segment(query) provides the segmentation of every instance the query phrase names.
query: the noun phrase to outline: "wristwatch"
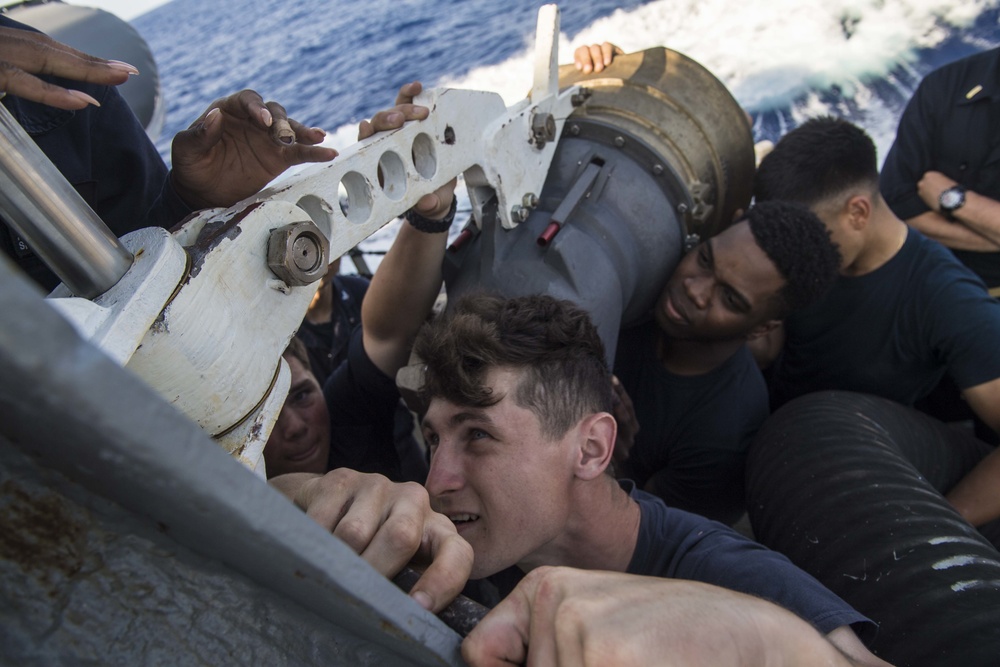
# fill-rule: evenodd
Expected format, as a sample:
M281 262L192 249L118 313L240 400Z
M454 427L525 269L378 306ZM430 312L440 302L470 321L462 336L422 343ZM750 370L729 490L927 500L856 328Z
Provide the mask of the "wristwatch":
M942 191L939 197L939 209L942 214L950 220L954 220L954 212L965 204L966 198L966 189L960 185L956 185Z

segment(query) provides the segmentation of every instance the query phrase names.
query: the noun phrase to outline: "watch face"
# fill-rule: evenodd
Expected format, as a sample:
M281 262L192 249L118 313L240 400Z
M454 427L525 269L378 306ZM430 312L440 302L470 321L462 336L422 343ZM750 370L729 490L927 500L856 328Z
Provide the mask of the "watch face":
M962 190L955 188L950 188L942 192L939 202L941 209L948 211L952 211L961 206L964 202L964 193Z

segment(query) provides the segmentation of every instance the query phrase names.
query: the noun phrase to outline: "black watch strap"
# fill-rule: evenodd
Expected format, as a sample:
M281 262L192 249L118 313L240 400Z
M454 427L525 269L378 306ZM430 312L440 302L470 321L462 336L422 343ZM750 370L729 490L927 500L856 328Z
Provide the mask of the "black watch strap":
M440 233L447 232L450 228L456 214L457 206L457 198L453 198L449 211L443 219L439 220L435 220L429 219L419 214L413 209L408 210L403 217L414 227L419 231L426 233Z

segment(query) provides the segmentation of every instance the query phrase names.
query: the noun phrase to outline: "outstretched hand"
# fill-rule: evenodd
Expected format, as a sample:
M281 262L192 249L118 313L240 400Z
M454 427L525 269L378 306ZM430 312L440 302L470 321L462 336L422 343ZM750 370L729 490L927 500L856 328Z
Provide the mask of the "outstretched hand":
M43 34L14 28L0 27L0 91L28 100L67 110L79 110L89 105L100 106L99 102L89 95L81 91L68 89L42 81L36 75L48 75L101 85L119 85L128 80L129 76L140 74L134 66L120 61L108 60L89 55L59 42Z
M427 492L417 483L394 483L382 476L340 468L321 476L304 473L296 473L272 478L268 483L291 499L311 518L338 537L383 575L393 576L411 562L425 571L409 593L421 606L435 613L447 606L463 588L471 572L473 557L472 547L458 534L451 520L430 508Z
M399 129L407 121L427 119L429 112L429 108L412 103L414 99L422 90L422 84L418 82L404 84L399 90L394 107L376 113L370 121L365 120L360 122L358 138L360 142L378 132ZM457 181L453 179L433 192L423 196L413 208L422 216L429 219L443 219L450 209Z
M176 191L187 204L195 209L232 205L254 194L289 167L304 163L330 161L338 154L334 149L316 146L327 136L320 128L309 128L288 117L284 108L276 102L264 102L259 94L251 90L245 90L216 101L188 129L177 134L172 143L172 182Z

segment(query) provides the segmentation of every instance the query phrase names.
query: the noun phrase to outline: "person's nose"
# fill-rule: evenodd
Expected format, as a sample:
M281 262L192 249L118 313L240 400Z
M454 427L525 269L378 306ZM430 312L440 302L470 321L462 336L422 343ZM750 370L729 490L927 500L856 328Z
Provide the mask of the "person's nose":
M442 443L436 447L431 457L429 470L425 485L426 490L431 497L439 496L462 489L464 483L463 467L460 458L454 448Z
M282 410L277 421L276 428L285 440L293 441L303 436L308 429L308 422L294 409L287 408Z
M684 285L687 296L697 308L704 309L709 304L712 286L709 278L701 276L692 276L684 279Z

